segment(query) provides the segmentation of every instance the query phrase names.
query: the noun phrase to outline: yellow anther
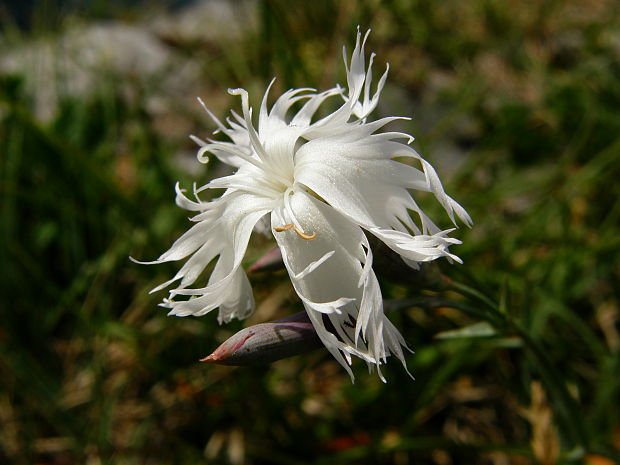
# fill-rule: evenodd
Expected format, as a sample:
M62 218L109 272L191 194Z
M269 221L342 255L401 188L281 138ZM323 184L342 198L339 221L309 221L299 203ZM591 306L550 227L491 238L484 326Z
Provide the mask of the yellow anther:
M283 232L292 229L297 233L297 235L303 239L308 240L312 240L317 237L317 233L315 232L311 234L307 234L298 228L293 224L287 224L282 226L276 227L273 228L275 232Z
M317 237L317 233L315 232L309 235L304 233L301 231L296 227L294 227L295 232L303 239L308 240L312 240Z
M277 232L281 232L286 231L294 227L294 225L292 224L286 224L286 225L272 228Z

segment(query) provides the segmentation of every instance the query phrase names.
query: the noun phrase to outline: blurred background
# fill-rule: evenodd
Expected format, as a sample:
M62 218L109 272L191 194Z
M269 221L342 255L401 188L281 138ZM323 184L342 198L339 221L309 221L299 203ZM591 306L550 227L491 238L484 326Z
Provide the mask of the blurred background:
M1 1L0 5L0 462L4 464L461 464L615 464L620 459L620 233L620 3L614 0L446 1L416 0L206 1ZM324 349L261 367L229 368L196 362L245 325L279 318L302 309L284 271L251 275L259 310L247 321L218 326L215 316L171 318L157 304L165 294L147 291L170 277L181 265L139 266L127 258L155 259L188 227L187 213L174 205L174 185L204 184L222 167L198 164L189 133L206 138L214 128L195 100L199 95L219 118L240 105L225 89L244 86L258 102L271 78L276 75L276 93L291 87L328 88L345 82L340 47L353 48L356 26L373 29L366 50L377 52L375 76L390 62L390 74L377 115L414 116L399 128L416 135L415 148L438 169L448 192L470 211L476 226L454 232L464 243L454 249L465 265L440 264L451 284L443 289L420 289L382 278L385 299L408 304L390 316L416 354L407 356L414 382L394 360L387 365L385 385L358 360L355 384ZM248 266L272 246L266 240L255 240L246 257ZM421 202L443 228L450 223L437 205Z

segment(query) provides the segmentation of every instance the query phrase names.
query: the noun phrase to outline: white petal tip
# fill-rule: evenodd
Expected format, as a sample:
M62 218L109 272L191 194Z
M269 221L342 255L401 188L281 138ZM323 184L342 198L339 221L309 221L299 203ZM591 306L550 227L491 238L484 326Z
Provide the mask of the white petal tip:
M203 140L196 136L192 134L190 134L189 137L191 140L201 147L206 145L206 141L205 143Z

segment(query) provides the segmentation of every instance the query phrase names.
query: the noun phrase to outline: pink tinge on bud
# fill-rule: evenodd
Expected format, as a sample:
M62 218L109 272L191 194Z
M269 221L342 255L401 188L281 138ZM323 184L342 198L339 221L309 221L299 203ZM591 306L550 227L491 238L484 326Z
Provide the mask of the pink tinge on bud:
M311 351L323 346L305 312L300 312L282 320L254 325L244 329L238 332L223 343L211 354L199 361L224 365L238 366L270 363L285 358Z
M201 362L218 363L223 363L222 360L228 359L241 349L248 339L255 335L254 331L249 331L241 337L235 337L240 335L241 332L245 332L243 329L242 331L229 339L221 345L210 355L200 360Z

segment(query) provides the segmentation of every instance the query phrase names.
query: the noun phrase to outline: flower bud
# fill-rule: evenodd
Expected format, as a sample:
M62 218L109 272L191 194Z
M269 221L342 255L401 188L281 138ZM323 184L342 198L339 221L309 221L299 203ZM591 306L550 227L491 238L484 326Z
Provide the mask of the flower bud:
M238 366L270 363L285 358L314 350L323 346L317 334L307 316L306 312L301 312L281 320L250 326L236 333L223 343L211 354L200 361L225 365Z

